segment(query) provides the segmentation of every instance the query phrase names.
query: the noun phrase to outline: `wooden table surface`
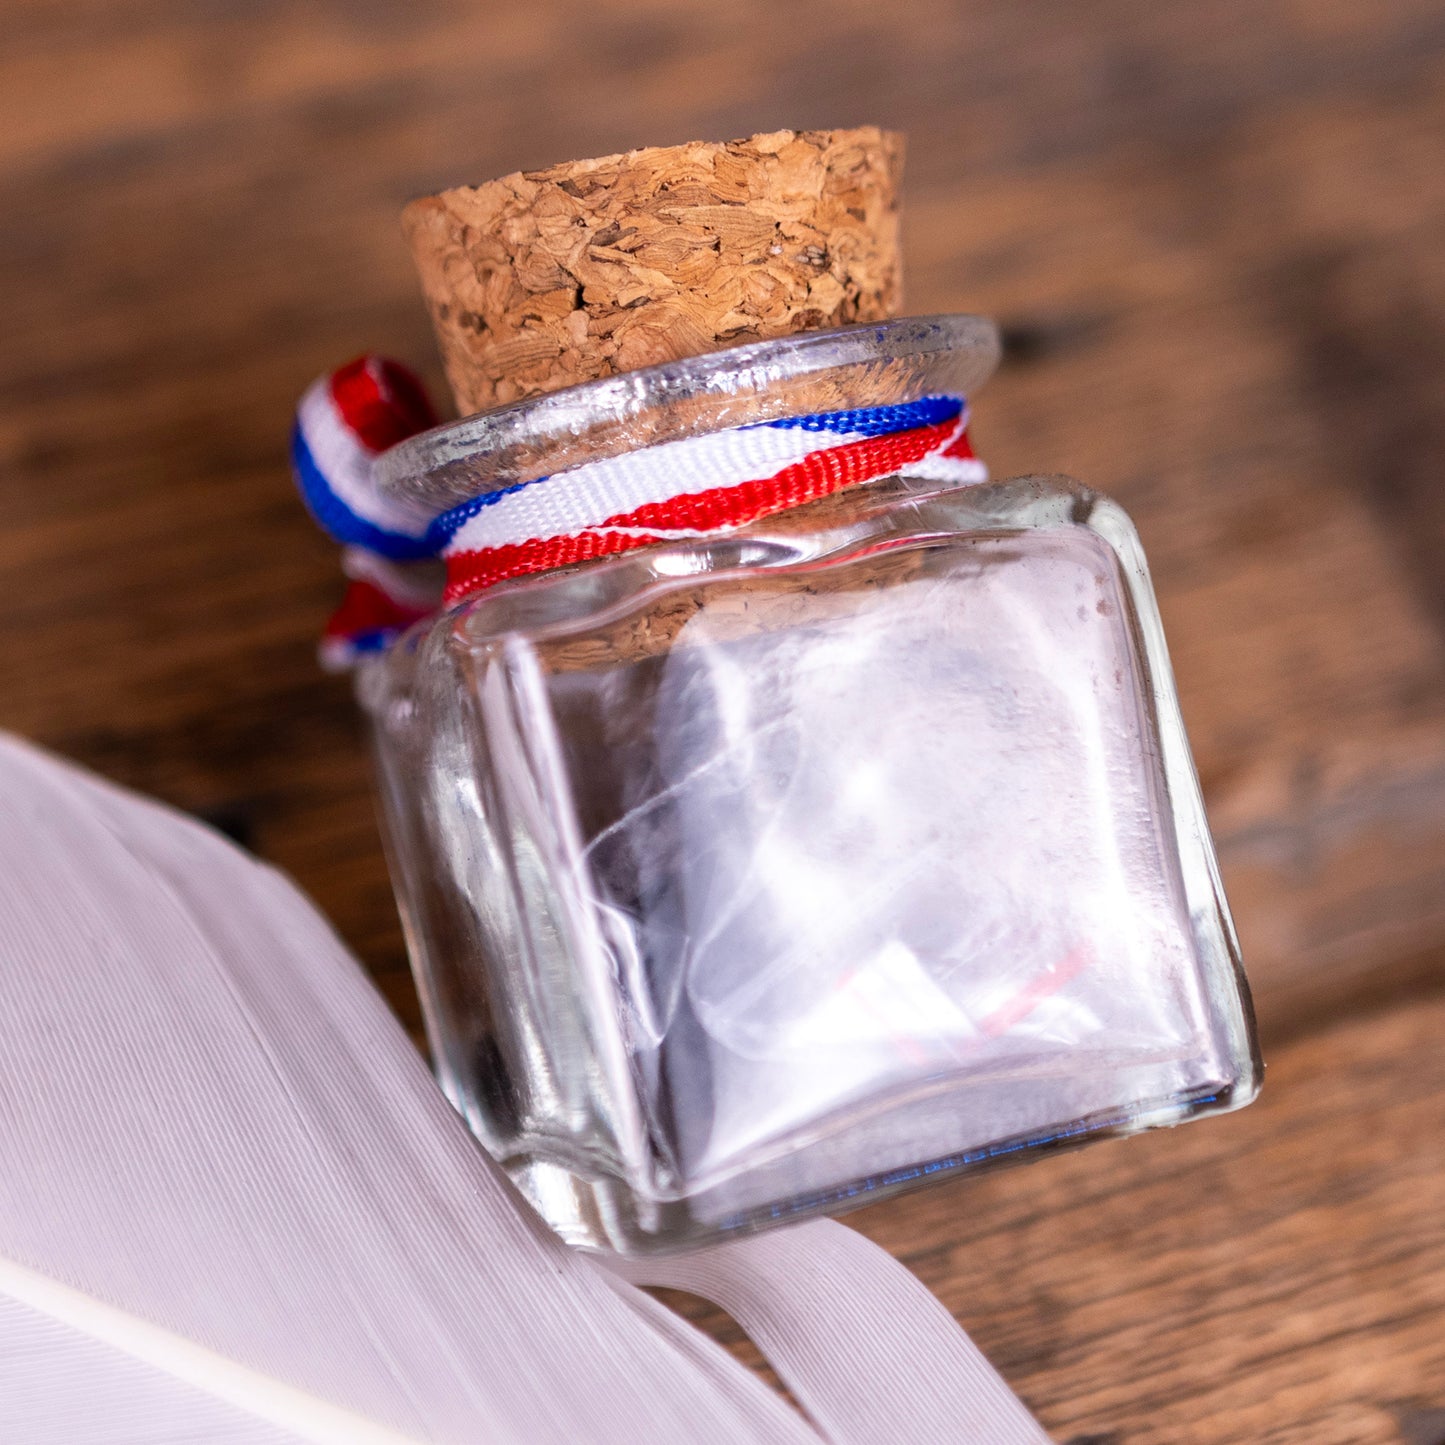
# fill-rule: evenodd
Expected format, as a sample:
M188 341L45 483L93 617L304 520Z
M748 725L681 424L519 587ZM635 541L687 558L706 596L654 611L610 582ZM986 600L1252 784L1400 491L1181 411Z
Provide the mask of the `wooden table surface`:
M908 1262L948 1303L1059 1440L1077 1444L1445 1442L1445 413L1445 10L1436 0L1148 3L685 0L197 4L192 0L4 0L0 34L0 723L212 820L291 872L330 914L407 1022L417 1022L347 683L317 672L312 640L337 592L335 556L294 500L283 454L292 403L313 375L369 347L414 359L439 382L426 321L395 221L404 199L437 186L640 144L877 119L911 133L906 230L910 311L981 309L1006 323L1009 360L977 404L976 441L998 471L1067 470L1112 493L1134 514L1149 548L1189 725L1256 996L1269 1071L1262 1101L1243 1113L874 1206L853 1221Z

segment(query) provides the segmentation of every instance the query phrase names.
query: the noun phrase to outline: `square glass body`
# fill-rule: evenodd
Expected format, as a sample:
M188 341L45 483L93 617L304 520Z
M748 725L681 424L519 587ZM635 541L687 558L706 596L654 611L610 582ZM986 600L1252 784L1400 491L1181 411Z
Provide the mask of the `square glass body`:
M902 476L716 539L666 545L492 590L424 625L363 669L358 687L374 728L392 863L439 1078L476 1133L546 1219L572 1243L637 1252L684 1246L1061 1144L1167 1124L1249 1101L1260 1077L1250 1011L1143 555L1118 506L1065 479L1025 479L955 490Z

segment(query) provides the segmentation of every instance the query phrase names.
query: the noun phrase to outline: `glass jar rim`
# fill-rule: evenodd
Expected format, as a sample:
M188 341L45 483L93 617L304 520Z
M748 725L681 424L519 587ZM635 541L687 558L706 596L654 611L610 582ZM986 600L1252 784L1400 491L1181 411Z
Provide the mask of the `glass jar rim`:
M436 510L582 464L649 446L746 424L830 410L896 404L938 394L968 396L992 374L1001 353L997 327L987 318L962 313L903 318L766 340L642 368L496 407L421 433L382 453L376 460L375 482L383 492Z

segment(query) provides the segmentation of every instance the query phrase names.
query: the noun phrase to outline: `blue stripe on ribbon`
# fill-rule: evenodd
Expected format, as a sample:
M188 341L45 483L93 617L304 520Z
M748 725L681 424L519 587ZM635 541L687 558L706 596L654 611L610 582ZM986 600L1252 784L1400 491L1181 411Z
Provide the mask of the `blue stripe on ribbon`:
M346 637L345 640L352 651L359 654L385 651L405 628L399 627L368 631Z
M436 556L437 549L428 532L420 538L386 530L354 513L333 491L325 475L316 463L299 422L292 431L291 463L299 491L315 520L333 539L345 545L354 545L396 561L410 561Z
M504 498L530 487L550 480L550 476L542 476L474 497L440 514L431 522L424 539L428 548L427 555L439 556L461 526L489 506L497 504Z
M835 432L872 438L939 424L955 419L961 414L963 403L960 397L940 395L924 398L911 402L785 418L754 424L779 429L796 429L815 432Z

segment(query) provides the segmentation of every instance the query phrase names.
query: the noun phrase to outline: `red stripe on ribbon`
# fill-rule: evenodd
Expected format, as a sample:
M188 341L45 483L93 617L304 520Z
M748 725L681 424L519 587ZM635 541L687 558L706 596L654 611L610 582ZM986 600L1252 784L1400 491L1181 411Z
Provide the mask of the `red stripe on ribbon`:
M378 631L401 631L435 611L432 607L412 605L398 601L372 583L364 580L351 580L342 601L327 623L324 634L326 638L351 638Z
M374 455L436 424L438 420L420 381L407 367L385 358L364 354L337 370L330 379L330 393L343 422Z
M947 447L942 451L941 456L951 459L966 460L977 460L966 429L959 433L958 437Z
M446 606L507 579L590 560L666 540L656 533L684 531L710 532L741 526L765 516L823 498L849 486L892 474L934 452L951 437L958 422L951 420L937 425L863 440L817 452L771 476L650 504L614 516L584 532L453 554L447 558L447 578L444 600ZM965 433L960 434L943 455L972 458ZM546 485L565 485L565 473Z

